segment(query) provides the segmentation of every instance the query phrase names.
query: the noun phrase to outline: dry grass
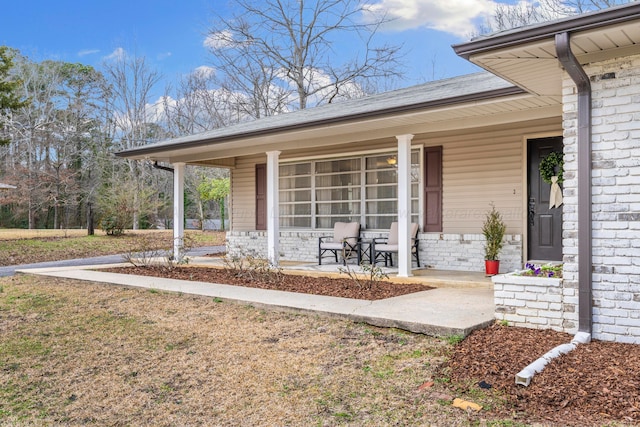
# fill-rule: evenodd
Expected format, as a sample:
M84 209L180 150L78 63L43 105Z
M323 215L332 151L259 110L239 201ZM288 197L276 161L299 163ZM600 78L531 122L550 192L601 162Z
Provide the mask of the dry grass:
M319 425L462 425L468 422L467 415L416 388L431 378L452 347L445 340L312 316L268 312L206 298L57 279L19 276L0 280L0 370L0 424L77 425L212 425L227 426L284 425L296 426Z
M86 230L0 230L0 266L5 266L50 261L89 257L112 254L119 254L138 251L144 249L171 249L173 244L173 235L171 230L142 230L130 231L121 236L108 236L99 231L93 236L86 236ZM225 232L205 232L188 230L185 234L192 246L203 246L224 245Z
M0 229L0 240L32 239L37 238L59 238L82 237L87 236L87 229L34 229L30 230L26 229ZM134 234L138 235L160 233L167 233L163 230L126 230L124 234ZM100 230L96 230L95 235L104 235L105 233Z

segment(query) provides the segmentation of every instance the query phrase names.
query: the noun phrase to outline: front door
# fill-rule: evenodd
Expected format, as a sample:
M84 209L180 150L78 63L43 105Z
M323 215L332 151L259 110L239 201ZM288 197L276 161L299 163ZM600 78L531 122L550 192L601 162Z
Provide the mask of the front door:
M549 209L550 190L552 186L541 178L539 170L540 162L553 151L562 153L563 149L562 137L553 137L528 140L528 260L562 261L562 206Z

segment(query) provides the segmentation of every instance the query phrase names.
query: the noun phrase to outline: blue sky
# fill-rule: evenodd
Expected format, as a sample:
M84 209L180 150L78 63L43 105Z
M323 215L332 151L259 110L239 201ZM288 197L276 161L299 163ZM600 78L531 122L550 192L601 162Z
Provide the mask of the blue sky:
M180 74L186 74L198 67L208 65L210 55L204 45L208 24L213 18L214 10L224 13L228 4L227 0L110 0L106 1L78 0L28 0L23 2L13 1L3 4L0 20L0 43L17 49L34 61L49 59L81 63L97 66L109 56L119 49L145 56L151 65L162 73L165 81L176 82ZM385 29L381 34L386 41L404 44L407 50L406 62L410 76L404 86L431 80L474 72L477 68L454 54L450 45L466 40L473 29L472 22L490 13L497 4L492 0L364 0L374 8L385 11L396 19L392 28Z

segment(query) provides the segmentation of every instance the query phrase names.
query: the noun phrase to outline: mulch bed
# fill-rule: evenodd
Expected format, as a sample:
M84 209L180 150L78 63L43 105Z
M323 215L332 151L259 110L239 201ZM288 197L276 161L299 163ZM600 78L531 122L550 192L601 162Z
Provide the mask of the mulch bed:
M530 385L526 387L515 384L515 376L519 371L554 347L571 341L572 335L548 330L537 330L496 325L474 332L456 347L449 364L451 379L458 384L469 384L469 389L478 387L480 380L492 386L491 392L506 398L512 412L500 414L509 415L521 421L533 419L560 425L608 425L614 421L640 425L640 345L595 341L585 345L580 345L573 351L550 362L542 372L535 375Z
M253 277L248 277L248 271L241 275L237 272L229 269L202 267L175 267L170 269L163 266L149 266L135 267L131 266L101 270L127 274L150 276L213 283L235 285L247 287L338 297L367 300L378 300L434 289L431 287L416 283L399 284L382 280L371 283L364 281L359 284L352 279L346 277L342 278L315 277L287 274L260 274L255 272L251 273Z

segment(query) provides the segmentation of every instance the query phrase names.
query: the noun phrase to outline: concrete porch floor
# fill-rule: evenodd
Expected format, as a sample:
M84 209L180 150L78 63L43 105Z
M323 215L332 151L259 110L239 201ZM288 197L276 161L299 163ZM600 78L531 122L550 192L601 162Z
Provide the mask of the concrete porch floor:
M392 269L388 269L389 279L395 282L417 281L435 287L431 290L375 301L370 301L250 288L237 286L97 271L107 266L94 266L39 268L18 270L19 273L65 278L197 295L218 298L224 301L246 304L265 309L299 312L341 318L382 327L391 327L434 336L466 335L474 330L491 324L494 320L493 286L489 278L480 273L471 273L424 269L414 271L414 276L407 278L397 278ZM283 268L287 273L310 275L340 275L337 264L319 266L295 263L283 263ZM215 257L193 257L188 265L223 266L222 259Z
M449 287L493 289L491 277L481 272L474 272L430 269L431 268L413 268L411 277L397 277L397 268L381 266L382 271L388 275L388 281L395 283L422 283L434 287ZM341 264L329 263L320 265L296 261L281 261L280 266L285 273L292 274L297 274L309 276L346 277L345 273L340 272L347 267ZM223 267L224 263L220 257L197 257L190 260L189 265L199 265L213 267ZM356 272L361 271L357 265L348 264L348 268Z

